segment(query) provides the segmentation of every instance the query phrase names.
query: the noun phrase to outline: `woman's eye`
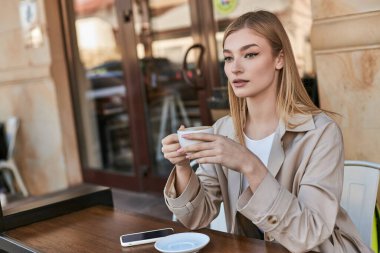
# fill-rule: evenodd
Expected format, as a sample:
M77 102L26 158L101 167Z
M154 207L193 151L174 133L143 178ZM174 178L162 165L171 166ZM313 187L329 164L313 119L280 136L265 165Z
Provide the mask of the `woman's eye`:
M229 62L232 61L232 57L228 56L225 56L224 59L225 62Z
M245 58L253 58L259 54L257 53L247 53L245 56Z

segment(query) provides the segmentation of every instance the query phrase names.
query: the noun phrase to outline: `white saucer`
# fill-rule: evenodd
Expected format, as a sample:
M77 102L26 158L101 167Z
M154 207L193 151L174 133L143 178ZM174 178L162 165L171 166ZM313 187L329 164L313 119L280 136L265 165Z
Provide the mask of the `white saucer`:
M157 240L154 246L159 251L165 253L185 253L196 252L206 246L210 240L209 236L201 233L189 232L184 233L179 233L171 235L161 238Z

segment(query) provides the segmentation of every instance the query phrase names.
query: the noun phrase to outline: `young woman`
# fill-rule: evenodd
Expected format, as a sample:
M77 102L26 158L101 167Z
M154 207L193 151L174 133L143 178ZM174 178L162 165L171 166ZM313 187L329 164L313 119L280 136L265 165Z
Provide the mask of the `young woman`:
M223 49L225 60L225 72L229 81L229 96L231 115L220 119L214 125L214 134L189 134L186 138L200 140L204 142L180 149L176 133L162 139L164 157L176 166L168 180L164 193L168 207L185 226L194 229L206 227L218 215L221 202L224 203L227 227L229 232L272 241L276 241L292 252L305 252L311 250L321 252L371 252L363 243L348 215L340 206L344 164L342 134L337 124L321 110L313 104L304 88L299 76L289 40L281 23L274 14L264 11L257 11L244 14L228 26L224 36ZM199 167L195 174L191 168L189 162L194 159L198 161Z

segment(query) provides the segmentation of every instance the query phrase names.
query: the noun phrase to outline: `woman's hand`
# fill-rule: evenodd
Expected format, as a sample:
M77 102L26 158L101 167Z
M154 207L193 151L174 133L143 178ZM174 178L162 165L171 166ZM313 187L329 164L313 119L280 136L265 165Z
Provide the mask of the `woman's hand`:
M162 139L162 146L163 144L162 151L165 158L175 165L176 169L175 174L176 175L175 186L177 196L181 195L185 189L190 179L192 169L190 165L190 160L186 158L186 154L179 153L180 146L177 134L172 134ZM184 126L181 126L180 129L184 128Z
M189 159L186 158L186 154L184 154L177 152L180 148L180 144L179 143L177 134L170 134L162 140L162 151L164 155L164 157L168 160L174 165L190 167L190 163ZM182 125L180 129L184 127Z
M239 172L246 174L253 170L258 159L256 156L245 147L238 143L224 136L211 134L198 133L200 134L187 134L182 137L192 140L200 140L202 142L179 149L178 152L183 155L187 154L185 158L194 159L200 164L206 163L215 164L219 164Z
M254 193L268 172L267 169L258 157L245 147L238 143L224 136L211 134L200 133L198 134L187 134L182 136L182 137L193 140L199 140L203 142L182 148L177 151L183 154L187 154L185 158L194 159L200 164L206 163L215 164L219 164L228 168L244 174L249 183L252 192Z

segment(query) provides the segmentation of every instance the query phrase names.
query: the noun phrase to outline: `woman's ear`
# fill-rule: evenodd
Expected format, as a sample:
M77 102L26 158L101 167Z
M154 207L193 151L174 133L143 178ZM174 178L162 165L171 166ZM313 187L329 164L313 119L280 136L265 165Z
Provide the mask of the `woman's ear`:
M281 50L276 58L276 64L275 66L276 70L279 70L283 68L284 64L284 57L283 50Z

